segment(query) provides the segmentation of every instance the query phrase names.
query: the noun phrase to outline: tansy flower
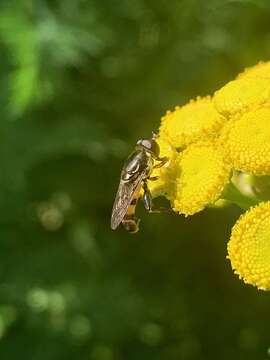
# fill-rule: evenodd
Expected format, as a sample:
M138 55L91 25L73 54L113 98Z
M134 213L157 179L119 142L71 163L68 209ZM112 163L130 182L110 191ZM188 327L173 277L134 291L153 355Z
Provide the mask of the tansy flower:
M214 107L210 96L205 98L198 98L195 102L194 100L182 107L176 107L175 111L167 113L162 119L160 130L160 136L163 138L168 140L175 148L179 147L183 147L198 140L207 139L216 135L217 130L219 130L226 119L218 113Z
M243 77L243 78L231 81L228 83L215 93L213 100L215 106L218 112L222 114L227 117L230 117L234 115L243 113L249 110L270 100L270 83L269 79L263 78Z
M260 62L256 65L252 67L250 67L244 70L244 72L240 73L237 78L242 79L240 78L259 77L266 78L270 78L270 61L266 62Z
M247 283L256 286L261 289L268 290L270 289L270 201L259 204L249 210L249 211L242 215L233 228L230 240L228 244L228 258L230 259L233 270Z
M245 282L270 291L270 201L264 202L251 209L250 204L258 203L263 199L269 199L270 192L267 177L270 173L270 62L259 64L247 70L216 92L213 99L209 97L198 99L167 113L162 119L158 139L162 156L166 156L170 159L164 167L154 169L151 176L158 176L158 180L147 182L153 197L162 195L169 199L173 210L186 216L195 214L208 206L223 206L230 202L238 205L243 208L250 208L235 224L228 246L228 256L231 261L233 269ZM265 179L257 177L266 175Z
M214 143L208 142L198 142L198 143L191 145L179 155L178 159L175 163L177 170L175 173L175 190L174 199L172 202L173 209L176 211L186 215L192 215L204 209L207 205L215 202L220 196L229 179L230 172L230 168L224 160L222 153L218 151Z
M223 142L224 148L232 162L232 166L237 170L245 171L255 175L270 175L270 107L261 107L261 108L245 113L241 118L231 124L231 128L226 130L224 135Z

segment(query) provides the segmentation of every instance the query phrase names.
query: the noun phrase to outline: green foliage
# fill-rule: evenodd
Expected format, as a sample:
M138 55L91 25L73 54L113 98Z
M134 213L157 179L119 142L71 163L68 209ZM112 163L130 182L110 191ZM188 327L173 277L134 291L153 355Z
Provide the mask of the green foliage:
M233 277L225 256L229 229L239 214L234 207L218 210L210 210L191 219L161 215L148 215L139 209L142 220L140 233L133 237L121 231L112 232L109 228L110 212L122 163L138 137L146 137L158 126L160 116L166 110L195 96L209 94L245 67L267 58L269 51L269 25L270 5L268 1L121 0L105 1L61 0L17 1L5 0L0 3L0 47L1 51L0 96L1 109L0 136L0 360L25 359L135 360L260 359L266 358L269 344L269 295L244 286Z

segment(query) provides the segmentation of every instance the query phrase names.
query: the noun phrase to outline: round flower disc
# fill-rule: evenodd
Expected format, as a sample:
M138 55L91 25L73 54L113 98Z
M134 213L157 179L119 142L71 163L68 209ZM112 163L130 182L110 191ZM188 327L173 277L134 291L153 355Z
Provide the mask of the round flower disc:
M207 97L208 98L199 98L195 101L193 101L182 107L177 107L174 112L168 112L162 119L160 130L161 137L167 138L169 142L173 144L174 147L182 147L198 140L203 140L215 135L216 131L220 129L225 120L214 108L211 98Z
M233 123L231 128L226 135L225 144L225 148L232 162L233 167L237 170L249 172L254 175L270 175L270 108L262 108L251 111L245 114L238 120Z
M232 81L226 84L226 85L216 92L213 100L217 111L227 117L245 112L253 108L257 105L260 105L270 100L270 83L269 79L263 78L243 78Z
M230 259L232 267L236 274L247 283L256 286L261 289L268 290L270 289L270 202L265 202L258 205L242 215L233 228L230 240L228 244L228 258Z
M208 143L197 143L190 146L179 156L178 163L178 169L175 181L176 181L175 197L172 205L173 205L174 210L186 215L191 215L202 210L208 205L214 203L220 196L224 188L228 181L230 173L230 169L223 159L223 155L217 149L214 144L206 142Z

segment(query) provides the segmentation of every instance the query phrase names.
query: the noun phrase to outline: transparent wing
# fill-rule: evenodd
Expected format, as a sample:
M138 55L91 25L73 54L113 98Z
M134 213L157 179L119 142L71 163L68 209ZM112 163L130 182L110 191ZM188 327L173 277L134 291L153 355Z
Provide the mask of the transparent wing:
M120 180L120 182L114 203L112 212L111 221L111 227L113 230L117 228L122 221L125 215L132 200L134 194L141 186L142 181L145 176L145 172L138 174L133 178L132 178L127 182Z

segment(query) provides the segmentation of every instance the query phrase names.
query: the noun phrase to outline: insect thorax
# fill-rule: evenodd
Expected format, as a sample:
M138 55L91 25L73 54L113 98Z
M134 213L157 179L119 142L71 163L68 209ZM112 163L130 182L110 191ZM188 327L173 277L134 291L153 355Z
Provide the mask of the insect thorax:
M131 179L138 178L136 177L143 174L143 179L146 179L150 174L152 170L154 161L152 155L148 152L142 149L138 149L133 152L128 158L125 163L122 173L121 180L124 181L130 181Z

